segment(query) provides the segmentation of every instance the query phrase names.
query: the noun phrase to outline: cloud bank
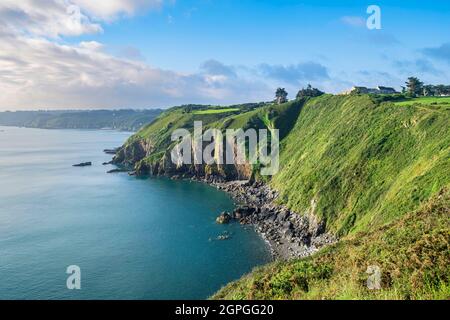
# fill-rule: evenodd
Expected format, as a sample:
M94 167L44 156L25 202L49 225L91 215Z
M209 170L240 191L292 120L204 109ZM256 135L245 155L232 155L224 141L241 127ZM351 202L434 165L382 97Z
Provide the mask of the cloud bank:
M0 4L0 45L2 49L0 53L0 110L26 109L81 108L94 108L161 107L184 103L232 103L273 99L272 92L275 86L284 82L298 83L309 80L328 79L328 70L323 66L312 62L308 62L287 66L265 64L245 70L235 66L226 65L216 60L207 60L199 67L198 72L184 73L158 68L146 63L137 48L127 48L115 56L108 54L102 44L94 41L85 41L75 45L65 43L64 38L69 37L103 32L102 23L154 8L159 8L166 3L162 0L117 0L99 1L77 0L25 0L21 1L3 0Z
M159 0L111 0L105 1L71 0L24 0L20 1L4 0L0 4L0 90L0 109L65 108L109 108L132 107L158 107L188 102L197 103L213 103L249 100L262 96L264 92L269 92L264 82L238 77L231 67L214 60L205 61L197 73L186 74L154 67L143 62L138 51L130 49L116 57L106 53L101 42L82 42L77 45L69 45L61 41L62 37L73 36L102 32L101 22L114 20L124 15L130 16L141 10L161 7L165 1Z
M225 104L273 99L273 93L278 86L286 87L292 98L298 89L310 83L328 92L340 92L352 85L370 82L371 85L386 84L386 80L401 84L401 80L379 70L364 74L342 72L334 75L326 65L313 61L299 61L289 64L277 64L257 63L253 66L229 65L213 59L207 60L195 70L188 73L158 68L145 59L137 47L125 47L115 55L110 54L103 44L95 41L85 41L75 44L67 44L68 37L83 36L104 32L103 26L115 20L125 18L151 10L158 10L175 0L1 0L0 8L0 110L29 109L80 108L136 108L165 107L187 103ZM424 49L419 53L427 57L395 62L395 66L400 74L413 70L432 76L440 74L434 64L450 62L450 43L437 47ZM378 33L372 41L386 46L399 44L390 34ZM354 26L363 26L362 17L342 17L342 23Z

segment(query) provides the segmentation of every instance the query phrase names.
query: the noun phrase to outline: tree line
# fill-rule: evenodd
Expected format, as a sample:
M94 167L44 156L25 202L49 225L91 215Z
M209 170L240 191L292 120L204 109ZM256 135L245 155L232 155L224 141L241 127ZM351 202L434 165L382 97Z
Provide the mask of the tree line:
M432 85L430 84L426 85L416 77L409 77L406 82L404 87L402 85L402 93L409 96L413 97L428 96L450 96L450 85ZM320 96L325 93L316 88L313 88L309 83L308 86L299 90L296 96L297 99L308 97L315 97ZM288 100L288 93L285 88L279 88L276 90L275 97L275 102L278 104L286 103Z
M426 85L416 77L409 77L403 88L402 86L402 93L407 94L411 96L417 97L422 96L446 96L450 95L450 85Z

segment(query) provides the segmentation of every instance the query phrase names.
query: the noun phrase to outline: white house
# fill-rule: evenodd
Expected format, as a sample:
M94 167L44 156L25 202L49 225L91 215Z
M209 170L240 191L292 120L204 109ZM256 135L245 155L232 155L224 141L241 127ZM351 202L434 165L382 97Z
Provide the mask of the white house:
M377 88L370 88L358 86L354 86L349 90L343 93L347 95L352 94L394 94L399 93L394 88L381 86L377 86Z

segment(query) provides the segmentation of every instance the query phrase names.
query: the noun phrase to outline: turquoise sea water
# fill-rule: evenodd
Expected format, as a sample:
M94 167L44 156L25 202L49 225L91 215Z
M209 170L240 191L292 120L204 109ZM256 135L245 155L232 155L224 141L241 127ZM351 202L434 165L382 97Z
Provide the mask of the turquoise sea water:
M111 156L104 154L102 149L118 147L130 134L111 131L48 130L0 127L0 299L205 299L225 284L239 277L257 265L269 262L270 256L266 244L252 229L233 224L226 226L216 225L215 218L222 211L232 209L233 204L228 195L200 183L173 181L165 179L139 179L123 174L105 174L112 166L102 166L102 162L109 161ZM68 290L66 286L66 267L77 264L81 269L81 290ZM213 240L225 231L232 235L230 240L220 241ZM93 161L93 167L75 168L72 164Z

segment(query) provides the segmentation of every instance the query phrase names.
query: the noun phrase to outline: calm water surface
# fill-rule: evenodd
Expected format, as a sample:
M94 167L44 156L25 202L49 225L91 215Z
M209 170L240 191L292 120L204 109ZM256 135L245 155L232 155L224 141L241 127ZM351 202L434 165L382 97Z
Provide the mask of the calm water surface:
M215 218L222 211L232 209L233 203L226 194L200 183L172 181L164 179L139 179L123 174L105 174L113 167L101 165L111 157L102 153L103 149L119 146L128 138L128 133L109 131L48 130L0 127L0 299L204 299L228 282L238 278L256 266L271 261L266 243L251 229L234 224L226 226L216 225ZM77 264L82 270L81 290L67 290L66 285L66 267ZM225 231L233 235L229 241L213 240ZM75 168L72 164L93 161L93 167Z

